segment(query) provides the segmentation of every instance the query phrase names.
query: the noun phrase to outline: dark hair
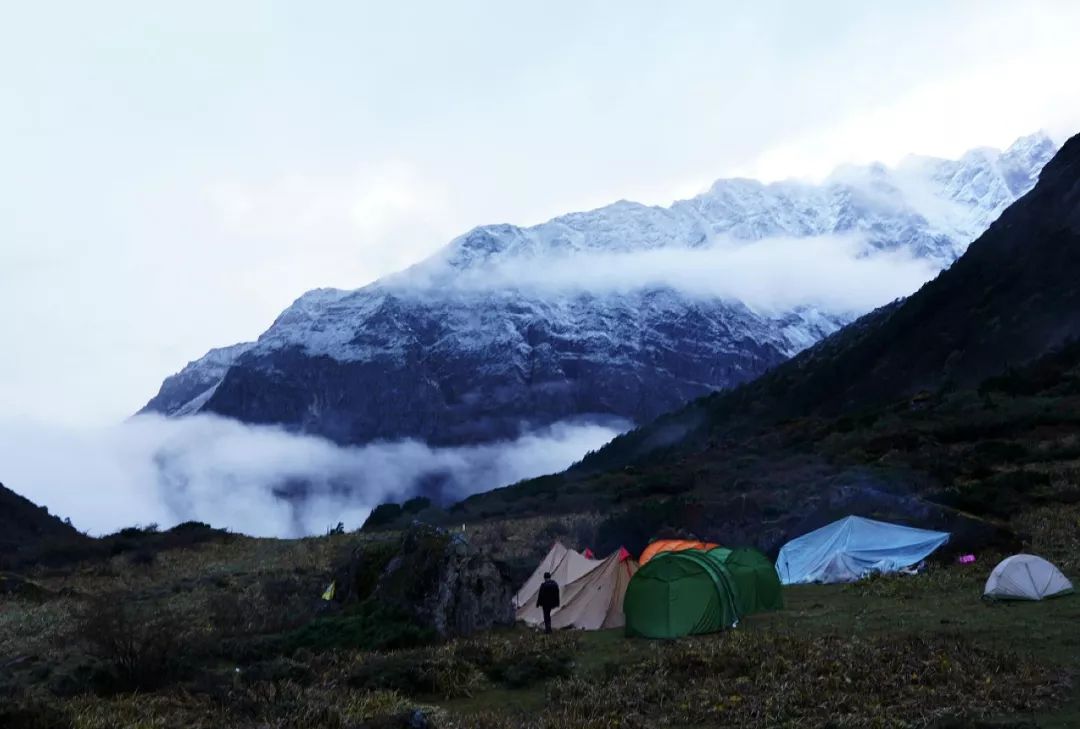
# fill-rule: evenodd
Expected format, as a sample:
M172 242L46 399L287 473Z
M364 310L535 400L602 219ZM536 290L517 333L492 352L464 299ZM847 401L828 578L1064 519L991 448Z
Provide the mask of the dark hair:
M550 579L551 577L551 573L549 572L545 572L544 575L544 579Z

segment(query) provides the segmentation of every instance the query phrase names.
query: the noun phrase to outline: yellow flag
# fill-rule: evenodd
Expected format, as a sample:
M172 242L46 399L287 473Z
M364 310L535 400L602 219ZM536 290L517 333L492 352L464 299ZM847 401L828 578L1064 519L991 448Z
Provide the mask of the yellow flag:
M334 599L336 587L336 581L332 581L322 596L322 600L330 601Z

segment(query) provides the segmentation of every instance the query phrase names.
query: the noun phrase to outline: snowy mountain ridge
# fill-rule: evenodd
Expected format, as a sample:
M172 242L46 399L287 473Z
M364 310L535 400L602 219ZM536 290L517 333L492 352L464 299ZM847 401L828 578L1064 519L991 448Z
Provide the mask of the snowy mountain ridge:
M352 444L380 438L416 437L432 442L473 442L513 436L524 426L584 415L612 415L641 422L711 390L741 384L834 331L863 311L829 311L811 301L777 312L725 295L690 294L660 280L628 290L589 290L588 284L566 289L520 285L499 271L587 260L594 255L614 257L752 245L773 239L845 236L858 241L860 257L899 252L926 262L931 273L953 261L1011 202L1031 188L1057 146L1043 134L1022 138L1004 152L979 148L954 161L912 156L893 168L877 165L841 168L819 185L793 181L766 183L743 179L719 180L701 195L666 208L621 201L592 211L572 213L526 229L506 224L477 227L452 241L443 251L411 268L354 291L319 289L306 293L284 311L258 341L214 350L168 379L145 409L179 416L208 410L250 422L275 423Z

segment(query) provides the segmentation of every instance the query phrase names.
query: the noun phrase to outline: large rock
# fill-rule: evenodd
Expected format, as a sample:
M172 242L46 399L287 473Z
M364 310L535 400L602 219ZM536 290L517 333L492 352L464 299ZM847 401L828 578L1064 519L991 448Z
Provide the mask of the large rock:
M364 544L354 552L350 561L339 573L338 580L343 601L352 602L372 599L410 614L418 623L432 628L442 637L470 634L497 626L513 624L512 587L489 557L467 541L463 535L416 523L406 532L397 550L386 560L387 552Z

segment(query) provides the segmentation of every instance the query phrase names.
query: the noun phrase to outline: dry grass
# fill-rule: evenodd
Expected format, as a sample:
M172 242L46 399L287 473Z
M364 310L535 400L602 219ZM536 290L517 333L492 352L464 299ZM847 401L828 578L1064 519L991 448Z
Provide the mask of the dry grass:
M1080 599L1027 606L986 606L980 600L982 584L996 556L980 555L976 566L937 568L922 576L881 578L849 587L812 587L787 590L789 610L748 620L734 632L668 643L626 640L617 632L560 634L549 638L524 630L501 631L421 649L380 653L348 651L251 656L202 649L225 640L248 641L308 620L320 606L318 597L339 557L366 536L339 535L295 541L235 538L161 553L150 566L135 565L124 555L63 574L34 575L54 595L45 602L0 598L0 726L5 722L2 705L28 707L26 716L48 718L48 723L8 724L17 727L181 727L185 729L398 726L394 719L422 709L433 728L530 727L549 729L666 726L931 726L947 717L1007 717L1044 711L1070 695L1069 676L1080 671L1076 623L1080 616ZM155 690L107 695L89 685L63 696L50 693L58 675L77 666L102 664L79 637L79 610L104 594L131 603L137 613L166 611L184 620L179 640L199 669L177 676ZM557 536L569 544L597 515L471 525L468 534L503 559L525 556ZM1031 538L1031 549L1055 560L1074 578L1080 549L1080 506L1037 509L1014 520Z
M509 716L504 712L488 711L452 724L463 727L514 726L559 729L598 727L633 729L658 726L923 727L948 718L976 719L1041 709L1060 696L1067 684L1062 674L1016 656L985 650L961 638L939 636L853 640L838 638L812 639L766 631L736 631L718 636L648 645L642 658L627 666L609 666L608 676L571 678L554 682L549 689L543 717Z
M1030 545L1025 545L1030 551L1050 560L1068 575L1076 575L1080 570L1080 504L1048 506L1024 513L1014 520L1015 527L1022 532L1030 535Z

